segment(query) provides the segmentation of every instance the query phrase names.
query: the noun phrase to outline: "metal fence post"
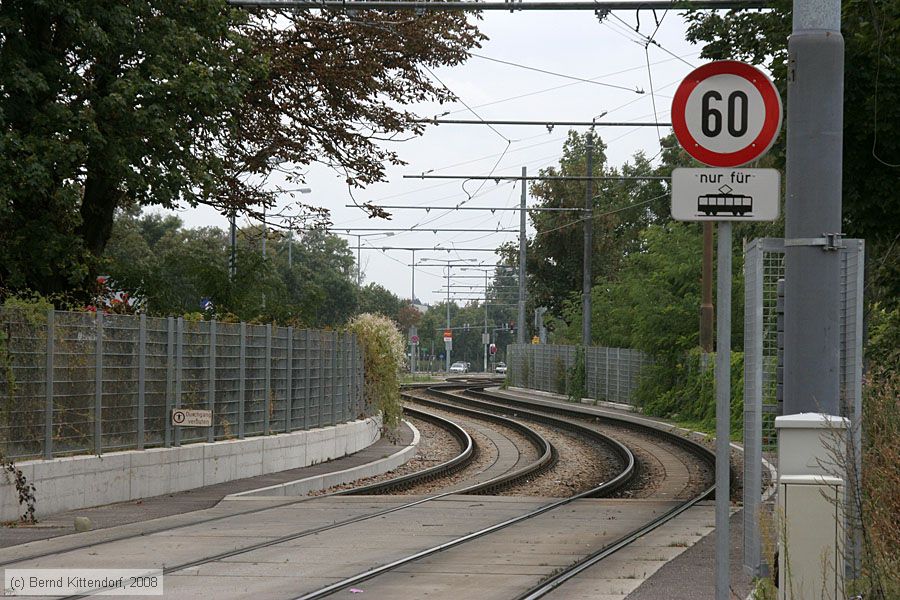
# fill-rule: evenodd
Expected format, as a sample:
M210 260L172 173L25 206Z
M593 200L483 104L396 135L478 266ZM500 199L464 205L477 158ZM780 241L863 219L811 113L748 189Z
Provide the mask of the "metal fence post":
M263 431L264 435L270 435L270 411L272 410L271 389L271 365L272 343L272 328L271 324L266 324L265 351L265 364L264 401L263 406L264 410L263 419Z
M761 559L760 516L760 503L762 451L761 447L762 435L763 343L763 253L758 240L753 240L745 252L744 263L745 291L744 318L744 450L743 473L744 480L743 493L744 510L743 519L743 562L745 571L752 577L763 575L767 563Z
M53 456L53 408L54 386L54 364L55 342L55 313L53 309L49 309L47 316L47 335L46 358L46 393L43 455L45 459L51 459Z
M325 344L324 340L325 332L319 330L318 335L318 352L319 356L318 383L318 396L319 398L317 427L322 427L324 419L325 383L325 368L326 364L324 352L324 348Z
M303 353L303 367L304 385L303 408L303 430L309 429L310 424L309 421L310 401L311 381L310 354L309 350L310 340L309 330L304 329L301 334Z
M339 353L337 352L338 340L337 331L332 331L330 336L331 350L331 367L330 371L331 391L331 419L330 426L339 422L339 411L340 407L337 377L337 362Z
M145 443L146 381L146 346L147 342L146 319L146 313L141 313L139 317L138 363L138 397L136 421L136 428L137 432L136 446L138 450L143 450Z
M174 364L175 342L175 322L174 317L167 317L167 354L166 389L166 399L164 419L164 447L171 447L172 434L171 413L173 404L174 386Z
M176 348L175 371L175 383L174 408L180 408L182 404L182 387L183 373L184 351L183 345L184 329L184 322L182 317L178 317L176 323ZM182 434L181 427L174 427L174 446L180 446Z
M96 314L95 375L94 423L94 438L95 454L99 455L102 454L102 381L103 359L103 313L99 311Z
M285 421L284 430L286 433L292 431L292 414L293 392L292 388L293 378L293 327L288 327L286 331L287 338L286 351L285 386Z
M208 362L208 388L207 409L211 414L211 423L207 433L207 442L214 442L215 436L215 401L216 389L217 337L217 324L215 318L209 322L209 339Z
M238 439L244 439L245 419L244 411L245 403L246 381L246 323L242 321L240 324L239 361L239 384L238 407Z

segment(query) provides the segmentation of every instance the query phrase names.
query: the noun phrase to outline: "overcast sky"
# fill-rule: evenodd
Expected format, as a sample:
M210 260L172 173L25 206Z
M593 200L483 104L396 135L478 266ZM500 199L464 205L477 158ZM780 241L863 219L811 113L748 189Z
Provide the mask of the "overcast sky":
M633 31L636 21L635 11L617 12L600 23L592 12L487 12L478 27L489 37L477 54L526 66L627 88L621 89L577 81L473 57L459 67L437 70L436 76L483 119L552 120L588 121L606 111L605 121L654 121L653 96L658 122L669 122L671 97L682 78L699 63L699 48L684 41L685 25L677 12L669 11L653 37L664 49L649 45L649 73L643 38ZM483 125L430 125L419 139L391 145L408 164L387 169L388 181L354 192L357 201L396 205L447 206L468 199L460 181L403 179L403 175L427 172L469 175L494 173L518 175L524 165L530 174L557 163L568 129L558 127L549 132L545 127L497 126L496 132ZM473 229L517 228L517 212L392 210L393 220L369 219L360 209L343 207L351 201L339 174L315 164L306 171L306 185L313 191L297 199L330 208L334 227L411 227L426 221L430 227ZM518 236L514 233L434 232L399 232L391 237L375 234L362 238L362 247L399 246L493 248ZM408 299L411 285L410 252L362 250L363 282L376 282ZM656 128L598 128L605 143L610 164L620 165L640 150L653 157L659 150ZM465 189L479 194L466 206L517 207L520 195L518 184L468 181ZM442 270L431 267L416 270L416 297L430 303L438 299ZM225 219L210 209L200 208L179 212L187 226L226 225ZM424 117L451 111L449 118L478 118L459 102L442 106L422 105L414 109ZM474 258L491 263L497 258L489 252L429 252L417 252L416 258ZM640 14L640 32L649 37L657 28L652 11ZM357 237L344 235L356 251Z

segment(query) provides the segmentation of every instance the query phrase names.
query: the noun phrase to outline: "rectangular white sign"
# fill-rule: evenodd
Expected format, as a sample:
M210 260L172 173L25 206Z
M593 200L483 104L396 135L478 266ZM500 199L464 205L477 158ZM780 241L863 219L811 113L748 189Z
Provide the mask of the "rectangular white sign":
M779 215L781 186L780 173L777 169L725 168L675 168L672 173L672 219L683 221L775 221Z
M172 424L176 426L208 427L212 425L212 411L206 410L182 409L172 409Z

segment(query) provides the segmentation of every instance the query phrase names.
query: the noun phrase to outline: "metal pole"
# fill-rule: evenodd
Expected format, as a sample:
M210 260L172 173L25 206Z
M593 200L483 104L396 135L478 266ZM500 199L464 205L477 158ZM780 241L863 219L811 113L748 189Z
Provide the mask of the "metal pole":
M44 435L44 442L43 455L45 459L52 459L53 455L53 409L54 387L55 322L55 310L49 309L47 315L47 334L46 357L46 385Z
M102 417L103 347L103 312L98 310L96 313L95 368L95 389L94 412L94 453L98 455L102 454Z
M730 465L730 405L731 315L732 251L731 247L732 225L726 220L717 223L718 232L717 265L717 324L715 378L716 386L716 477L715 510L716 543L715 582L716 600L729 600L731 596L730 589L730 533L729 529Z
M361 270L360 266L361 252L361 235L356 235L358 243L357 246L357 288L361 287Z
M216 366L217 324L215 318L209 322L208 374L207 407L211 414L211 424L207 432L207 442L214 442L215 436L215 415L214 411L215 407L216 383Z
M485 271L485 308L484 336L487 336L488 332L488 271ZM484 351L484 372L487 373L488 369L489 339L485 338L483 341Z
M262 244L261 242L262 256L263 260L265 260L266 256L267 229L266 222L266 209L264 205L263 209L262 232Z
M242 321L240 324L239 357L238 406L238 439L244 439L245 417L246 373L246 323Z
M183 366L184 362L184 324L183 317L178 317L176 321L176 342L175 365L175 381L174 408L181 408L182 404ZM177 447L181 444L182 431L181 427L176 426L174 429L174 446Z
M270 435L270 418L272 398L271 397L271 374L272 340L272 324L266 324L265 345L265 364L264 371L265 375L264 390L264 399L263 406L264 410L263 417L263 429L264 435Z
M701 295L699 343L702 352L709 355L713 350L713 327L714 319L713 315L712 284L713 240L713 225L711 221L703 222L703 241Z
M292 238L292 224L289 224L288 233L288 263L289 271L292 267L292 247L293 243Z
M164 421L164 446L170 448L172 437L171 410L173 406L174 382L175 328L175 322L174 317L167 317L167 359L166 382L166 400Z
M587 134L586 149L586 173L588 178L586 183L585 206L586 215L584 225L583 274L582 302L583 306L582 323L582 345L586 348L591 345L591 310L592 258L592 236L593 222L592 218L593 198L593 130L589 130Z
M795 107L787 114L785 287L784 415L811 412L839 415L840 363L840 253L826 243L827 235L841 232L841 214L844 44L840 29L840 0L795 0L793 8L793 30L789 40L788 106Z
M411 303L415 305L415 254L416 250L412 248L411 275Z
M136 446L138 450L143 450L145 443L145 435L146 429L145 424L146 402L146 350L147 342L146 319L146 313L141 313L139 319L139 331L138 354L139 367L138 370L138 399L136 423L136 431L137 435Z
M451 330L450 313L450 273L451 267L447 264L447 284L446 317L446 325L448 330ZM450 359L452 340L449 345L445 343L446 365L446 370L449 374L450 364Z
M526 266L526 228L527 168L523 166L521 174L520 222L519 229L519 264L518 315L517 344L525 344L525 302L526 296L525 292Z
M286 334L287 337L285 378L285 416L284 433L292 432L293 384L293 327L288 327Z

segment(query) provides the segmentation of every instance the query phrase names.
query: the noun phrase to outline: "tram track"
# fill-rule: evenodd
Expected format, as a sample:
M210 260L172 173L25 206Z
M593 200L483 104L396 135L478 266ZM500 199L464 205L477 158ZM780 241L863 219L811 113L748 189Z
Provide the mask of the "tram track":
M601 496L609 492L598 486L533 510L498 524L471 533L344 579L305 594L294 597L294 600L315 600L329 596L339 591L385 575L401 567L481 538L570 504L579 499ZM709 496L715 491L711 485L678 502L675 506L614 540L588 552L581 558L564 568L557 570L523 593L515 594L516 598L533 600L542 597L561 586L567 581L662 525ZM561 407L543 407L539 410L534 410L523 401L516 401L515 417L555 424L564 423L563 427L586 429L598 436L606 437L597 430L576 423L576 419L586 419L575 411L570 412ZM640 430L663 439L673 445L684 449L714 469L714 458L709 450L697 442L683 438L671 432L649 427L632 421L615 423L623 430ZM480 389L465 392L477 396L479 400L467 399L482 409L509 411L509 407L490 406L487 393ZM442 386L432 386L426 391L450 401L460 400L446 388L453 388L453 384ZM593 414L594 419L608 424L620 420L607 416L602 419ZM623 481L608 487L615 489L622 488ZM565 419L554 418L550 413L566 415ZM424 401L430 404L435 401Z
M499 400L491 402L489 393L482 390L459 390L473 385L461 382L429 387L423 394L433 398L416 398L417 403L429 404L430 418L452 421L433 413L438 410L462 414L468 411L470 417L501 424L505 427L523 426L519 421L541 422L544 426L564 429L593 442L622 448L629 464L619 475L602 484L561 499L543 503L533 509L478 528L426 548L411 546L413 552L360 572L350 577L345 577L312 591L286 596L301 600L322 598L365 581L376 582L396 571L418 564L455 553L466 553L468 548L490 542L503 532L517 531L516 526L532 519L546 526L548 520L553 521L556 510L585 499L611 495L629 490L625 485L636 480L635 474L642 470L636 466L644 459L636 461L627 446L635 440L625 443L611 439L624 431L638 431L647 427L633 422L624 424L611 417L600 419L595 415L575 414L556 407L535 407L523 402L511 402L504 406ZM164 574L173 574L218 563L222 569L235 564L254 564L274 552L296 552L301 546L291 543L308 535L320 540L319 534L331 533L343 527L366 523L389 523L381 520L390 516L397 524L409 520L397 516L409 510L421 510L412 508L430 506L429 502L451 500L461 494L493 493L531 478L552 468L553 461L546 461L546 454L559 454L545 438L541 458L546 462L527 473L519 461L502 476L467 486L454 486L449 490L383 509L334 522L325 526L308 528L225 551L210 554L164 568ZM272 507L241 511L239 515L261 514L303 502L324 498L354 497L358 494L367 494L361 498L371 498L373 494L394 494L416 485L431 484L460 473L478 452L471 435L457 424L454 435L461 447L460 453L453 459L420 472L352 490L345 490L314 498L302 498ZM558 569L525 592L521 592L521 585L514 586L515 592L499 596L506 598L538 598L560 587L568 580L624 547L650 530L663 524L710 494L712 490L707 489L686 501L679 499L678 505L612 541L601 544L564 569ZM659 430L645 435L666 437L666 444L682 447L687 453L702 461L706 449L673 433ZM118 540L105 540L97 543L43 555L49 556L114 542ZM193 525L235 517L236 513L188 524ZM191 578L177 577L171 582L188 585ZM32 556L8 564L41 558ZM490 520L489 515L480 515L478 521ZM532 441L546 437L532 429L537 436ZM176 528L168 528L150 534L168 531ZM411 414L417 409L407 407ZM416 540L407 540L407 546ZM605 428L601 430L600 420ZM440 401L433 396L442 397Z
M502 489L523 477L546 468L553 463L555 456L554 448L539 434L526 426L506 418L465 408L468 414L479 417L486 421L501 423L522 433L539 449L540 458L532 463L519 466L496 476L464 486L434 494L382 510L342 520L318 527L308 528L255 543L212 554L163 568L163 574L168 575L204 565L229 559L347 526L355 525L368 520L376 519L452 495ZM223 521L234 517L265 513L303 502L307 502L320 498L354 495L384 493L444 477L465 466L475 455L474 443L466 431L450 420L419 410L408 408L406 412L442 425L460 442L461 452L451 460L424 470L353 489L337 491L326 496L306 497L272 507L252 509L205 519L187 524L128 535L16 559L0 564L4 566L60 556L74 552L86 550L95 550L99 547L149 535L169 533L184 527L208 524L215 521ZM80 594L66 597L70 599L85 597L90 594Z

